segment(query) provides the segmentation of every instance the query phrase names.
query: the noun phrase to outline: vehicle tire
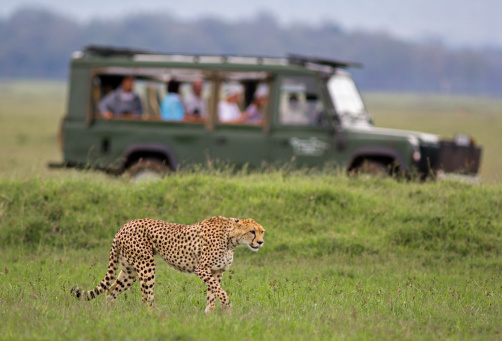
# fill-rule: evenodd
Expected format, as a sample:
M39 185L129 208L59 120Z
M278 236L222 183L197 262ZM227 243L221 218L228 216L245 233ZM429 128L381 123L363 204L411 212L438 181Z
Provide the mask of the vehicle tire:
M171 172L171 168L163 161L159 159L153 158L147 158L143 159L140 159L131 166L128 171L129 175L134 182L145 182L162 179L165 176Z
M363 160L363 162L353 170L353 174L358 175L367 175L379 177L386 177L390 176L389 170L387 165L381 162L373 160Z

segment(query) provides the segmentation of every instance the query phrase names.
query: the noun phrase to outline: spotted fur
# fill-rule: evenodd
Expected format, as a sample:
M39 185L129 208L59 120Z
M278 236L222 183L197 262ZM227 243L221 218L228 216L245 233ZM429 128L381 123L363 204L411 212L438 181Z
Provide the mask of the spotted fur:
M192 273L199 277L207 286L207 300L206 313L214 309L216 296L220 300L223 310L230 307L228 295L220 286L222 276L232 263L235 247L242 245L246 245L256 252L264 243L264 228L252 219L241 219L217 216L192 225L184 225L164 222L159 220L147 219L134 220L124 225L117 233L112 243L107 274L97 287L89 291L84 291L76 286L71 289L71 294L79 299L90 300L105 292L108 300L114 301L118 295L128 288L139 278L143 302L151 306L154 298L153 291L155 279L155 267L154 254L158 254L168 265L181 272ZM120 273L116 276L119 265L121 269Z

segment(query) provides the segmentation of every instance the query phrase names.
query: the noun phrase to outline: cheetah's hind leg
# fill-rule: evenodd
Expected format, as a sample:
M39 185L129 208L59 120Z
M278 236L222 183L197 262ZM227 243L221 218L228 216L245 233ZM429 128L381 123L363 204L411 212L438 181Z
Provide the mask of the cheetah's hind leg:
M151 307L154 300L153 290L155 282L155 265L153 253L146 257L144 268L138 272L138 276L140 283L142 295L142 302Z
M109 260L108 269L104 279L93 289L89 291L82 290L80 287L75 286L70 289L70 294L76 298L80 300L86 300L88 301L95 298L106 291L110 286L110 282L115 279L117 267L119 259L119 255L117 250L116 241L114 238L110 252L110 256Z
M120 259L121 272L119 274L116 281L114 282L106 292L107 302L114 302L118 296L124 291L128 289L138 278L136 270L129 263L125 258L121 256Z
M76 298L80 300L82 297L83 289L77 286L72 286L70 290L70 294Z

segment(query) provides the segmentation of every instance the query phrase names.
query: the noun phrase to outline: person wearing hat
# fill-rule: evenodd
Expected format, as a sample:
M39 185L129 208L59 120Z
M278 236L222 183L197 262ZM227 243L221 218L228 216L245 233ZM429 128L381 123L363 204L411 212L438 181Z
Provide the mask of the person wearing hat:
M246 117L243 123L256 124L262 124L263 122L265 107L267 102L268 96L268 88L266 84L260 84L254 94L253 100L248 107L245 112Z
M218 117L220 122L225 123L243 123L247 116L242 114L239 107L237 103L241 100L241 97L243 92L243 88L241 84L232 82L232 83L226 83L223 89L224 93L224 99L218 103Z

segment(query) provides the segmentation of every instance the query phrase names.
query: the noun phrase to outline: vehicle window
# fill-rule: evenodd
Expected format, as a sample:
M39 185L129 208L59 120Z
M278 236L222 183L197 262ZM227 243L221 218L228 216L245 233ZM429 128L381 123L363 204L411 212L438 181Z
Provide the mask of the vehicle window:
M365 107L358 91L354 83L349 74L340 71L331 77L327 84L329 92L333 101L336 110L339 115L347 115L355 117L364 113L365 113Z
M280 116L280 123L284 125L320 125L323 110L322 103L320 99L319 91L313 78L309 77L294 77L282 79L280 93L280 106L279 110Z
M163 91L163 98L160 104L160 116L163 121L179 121L195 123L204 123L208 116L208 105L211 88L211 83L202 78L198 78L190 81L180 81L173 77L166 84L165 91Z
M171 121L198 123L204 123L207 117L208 103L211 90L211 82L202 72L195 70L162 70L144 69L143 73L127 70L122 74L98 74L93 81L92 98L93 106L96 118Z
M221 84L219 92L220 96L217 107L218 121L223 124L240 124L263 125L265 114L267 108L269 88L265 79L267 74L245 73L224 75L225 79Z

